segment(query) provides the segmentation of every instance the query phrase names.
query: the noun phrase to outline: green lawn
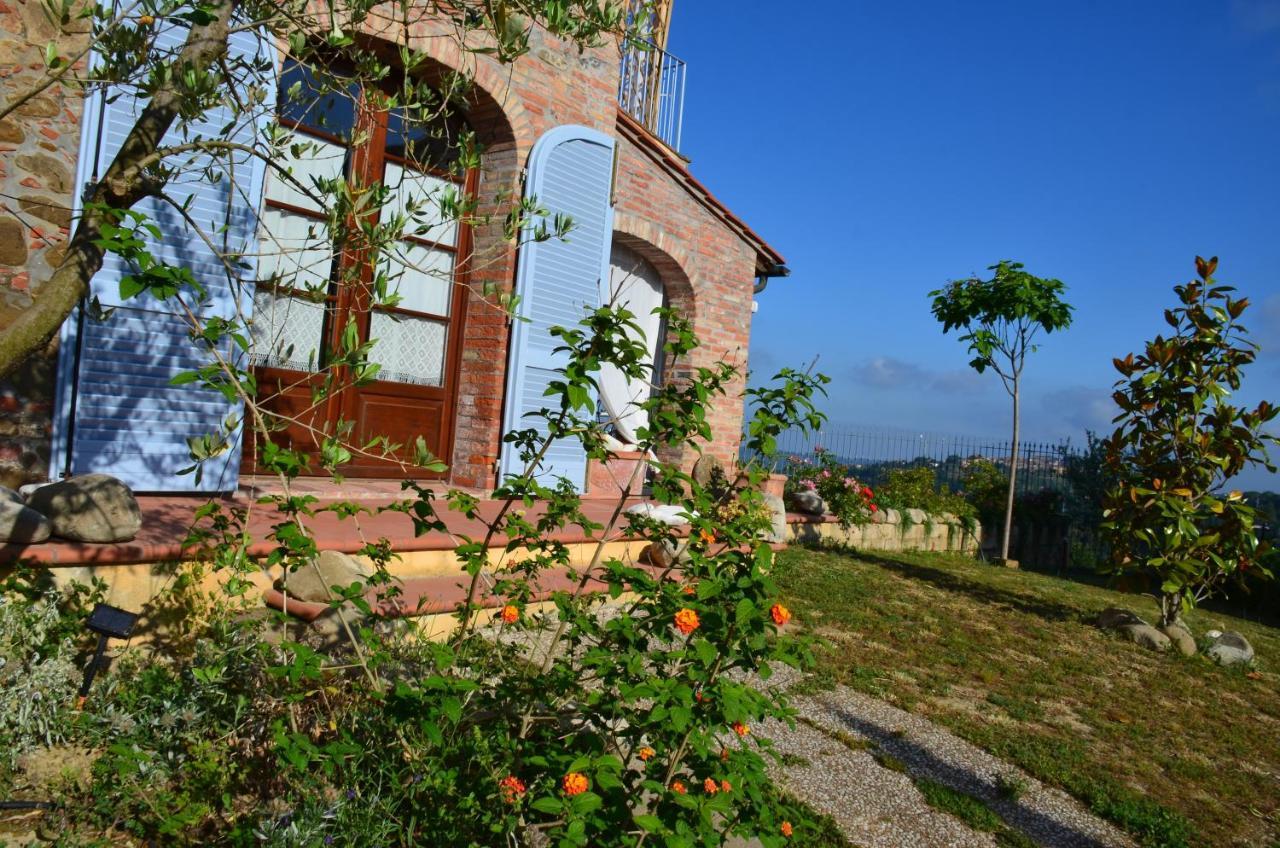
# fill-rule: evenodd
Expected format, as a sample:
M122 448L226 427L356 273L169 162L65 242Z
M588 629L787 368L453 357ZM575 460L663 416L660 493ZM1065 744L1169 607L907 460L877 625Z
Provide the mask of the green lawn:
M1127 606L1151 621L1156 607L1151 599L1025 571L1008 570L954 555L822 552L793 548L778 555L777 576L800 622L827 640L814 686L840 682L931 718L980 746L1071 793L1151 846L1280 846L1280 630L1201 610L1187 616L1196 635L1213 628L1242 631L1258 652L1257 673L1218 668L1202 658L1155 654L1097 630L1090 622L1105 606Z

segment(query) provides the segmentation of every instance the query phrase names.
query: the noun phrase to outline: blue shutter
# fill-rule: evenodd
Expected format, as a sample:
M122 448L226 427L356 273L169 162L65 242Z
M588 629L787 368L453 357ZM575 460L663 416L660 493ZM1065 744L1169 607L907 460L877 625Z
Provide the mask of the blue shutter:
M559 342L549 332L552 326L576 326L584 316L584 309L599 307L602 282L607 280L612 227L611 189L614 142L606 134L581 126L562 126L545 133L536 143L530 157L525 192L553 215L559 213L570 215L575 225L567 238L525 243L520 251L516 290L520 298L518 314L526 320L514 321L507 377L504 432L536 426L545 433L545 424L540 417L525 417L545 407L558 408L558 402L543 395L565 358L552 352ZM549 448L544 465L548 477L567 477L581 488L585 484L586 454L577 440L562 440ZM500 466L503 477L524 471L518 452L504 444Z
M201 482L176 472L190 465L187 438L218 431L229 416L241 417L242 405L229 403L222 395L190 384L176 388L168 383L174 375L208 364L211 353L193 343L175 304L158 301L147 295L122 302L118 282L129 271L117 257L109 254L90 286L90 295L112 311L103 321L81 315L64 327L59 368L61 382L56 419L52 476L98 472L113 474L138 491L230 491L237 485L241 451L239 434L230 450L205 463ZM210 180L197 160L183 166L182 175L166 189L219 248L214 251L174 208L154 197L134 206L158 225L164 237L148 247L161 260L189 267L208 293L198 312L202 317L234 317L238 303L246 319L252 306L257 217L265 167L258 157L237 154L217 157L219 180ZM77 180L81 186L91 178L95 167L106 170L146 102L135 97L98 98L86 112ZM243 115L228 135L223 129L234 119L230 110L219 106L182 132L175 125L161 142L168 146L197 138L228 138L251 146L260 127ZM265 55L268 45L253 32L240 32L231 37L230 51L245 56ZM174 26L156 35L159 46L173 48L184 42L187 30ZM244 254L248 267L227 267L218 253ZM221 354L232 358L238 353L228 344Z

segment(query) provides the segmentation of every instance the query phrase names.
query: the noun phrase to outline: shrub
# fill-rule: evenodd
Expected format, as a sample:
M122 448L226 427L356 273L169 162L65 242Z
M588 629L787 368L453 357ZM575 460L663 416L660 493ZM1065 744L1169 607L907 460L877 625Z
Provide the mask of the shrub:
M86 844L113 832L160 844L299 845L492 845L543 837L558 845L719 844L728 837L756 838L771 848L784 844L783 821L800 834L811 826L801 810L774 790L764 770L773 751L754 734L761 720L789 715L784 696L749 684L775 661L805 667L812 661L808 643L787 633L788 612L778 604L753 490L711 492L674 465L656 462L651 484L655 498L680 507L692 519L679 561L662 571L606 556L602 541L589 567L567 570L574 587L553 593L550 612L531 605L540 579L552 569L568 569L570 550L553 536L573 525L606 539L624 530L655 543L672 542L670 527L620 510L604 528L583 516L578 496L564 481L547 483L539 471L549 438L579 438L593 455L604 453L586 387L604 349L627 368L633 352L619 342L628 313L606 309L588 316L586 329L558 330L570 361L544 415L544 428L508 435L523 451L528 467L498 487L501 511L480 513L475 497L456 491L444 496L454 509L485 524L483 537L461 539L456 550L469 591L447 643L427 641L412 620L380 621L363 598L364 586L334 587L333 605L351 626L335 645L316 636L293 642L276 619L245 619L231 603L219 604L187 655L121 661L85 710L105 735L90 789L69 793L52 816L69 838ZM654 390L644 448L654 451L709 435L703 402L721 395L735 371L726 365ZM358 518L361 506L291 496L287 490L265 505L279 514L269 537L276 548L263 565L277 574L309 565L316 545L305 529L320 510ZM750 390L757 445L804 419L820 380L788 371L778 375L788 399L779 403L769 389ZM206 506L199 540L233 596L243 589L238 570L260 567L231 554L246 545L242 516ZM406 498L385 508L410 514L421 533L448 528L432 490L406 482ZM666 355L687 356L696 343L683 321L670 314ZM369 584L394 592L386 543L374 541L364 551L380 568ZM480 594L513 609L513 615L481 625ZM496 572L489 567L490 545L520 556L517 563ZM753 463L741 472L759 484L765 472ZM746 506L727 508L725 497L738 498Z
M879 508L872 490L858 481L848 466L838 461L834 454L818 445L814 450L814 459L792 456L788 458L786 469L788 476L786 491L788 496L801 491L814 491L823 499L829 512L837 517L844 527L866 523Z
M934 515L950 513L962 518L976 517L976 510L961 495L951 492L945 484L938 484L934 470L926 466L917 466L910 468L889 470L886 481L878 488L877 501L881 507L900 510L919 509Z

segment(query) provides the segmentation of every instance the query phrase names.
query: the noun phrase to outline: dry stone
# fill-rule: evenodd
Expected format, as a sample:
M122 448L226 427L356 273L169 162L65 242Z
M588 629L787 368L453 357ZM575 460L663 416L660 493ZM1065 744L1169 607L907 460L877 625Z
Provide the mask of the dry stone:
M1159 630L1147 624L1131 624L1117 628L1119 632L1141 647L1160 652L1168 651L1172 644L1171 639Z
M25 133L21 126L10 118L0 119L0 143L11 144L21 144L25 138Z
M1171 625L1161 626L1157 629L1169 638L1175 648L1184 656L1192 656L1196 654L1197 650L1196 640L1188 628L1179 622Z
M141 528L142 518L136 499L128 486L116 478L103 474L87 474L41 486L31 493L27 505L48 518L54 535L72 541L105 543L131 540Z
M1205 652L1208 657L1217 663L1226 666L1251 664L1256 654L1252 646L1244 636L1236 632L1226 631L1213 638Z
M50 155L39 153L16 156L15 161L18 167L37 176L49 190L58 193L65 193L70 192L73 183L70 171L65 163Z
M336 551L322 551L314 561L314 566L307 564L290 573L284 580L282 588L289 596L303 601L322 603L330 601L330 588L334 586L348 587L355 582L364 582L372 575L372 571L358 560L347 554Z
M60 227L70 227L71 219L71 209L58 202L43 196L32 197L19 199L19 205L24 211Z
M51 533L50 522L44 515L17 502L10 501L6 498L0 498L0 543L29 544L39 543L48 539Z
M0 220L0 265L21 266L25 264L28 256L25 228L18 220L9 216L2 216Z
M775 495L766 493L762 495L762 501L769 508L771 516L771 526L768 541L776 543L783 543L788 541L790 536L789 527L786 520L786 509L783 499Z
M801 490L793 493L790 497L790 506L794 511L804 514L818 516L825 514L827 508L823 499L814 491Z
M1108 630L1117 629L1124 626L1146 624L1144 620L1130 610L1112 607L1102 611L1097 618L1097 626L1101 629Z

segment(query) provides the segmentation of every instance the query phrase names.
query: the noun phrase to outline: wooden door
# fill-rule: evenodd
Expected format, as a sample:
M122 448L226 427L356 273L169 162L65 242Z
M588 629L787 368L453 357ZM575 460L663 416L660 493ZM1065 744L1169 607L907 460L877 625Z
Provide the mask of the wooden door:
M342 180L354 197L381 185L388 201L363 220L352 212L351 223L387 225L403 212L404 227L377 259L355 238L337 246L327 231L330 213L313 195L284 179L268 179L263 217L265 284L259 286L253 352L261 398L280 425L272 441L307 453L317 474L325 435L337 435L352 456L339 470L357 476L433 476L404 468L422 449L448 462L451 455L457 375L466 302L465 258L470 247L470 230L440 213L440 198L473 192L475 173L456 175L442 161L441 133L399 111L378 107L379 96L353 91L329 99L301 96L299 105L281 103L281 122L294 128L304 148L287 164L305 186ZM372 368L357 376L334 355L352 341L372 344L367 359ZM309 85L309 72L297 64L285 69L281 91L296 90L289 77ZM259 471L260 446L245 460Z

